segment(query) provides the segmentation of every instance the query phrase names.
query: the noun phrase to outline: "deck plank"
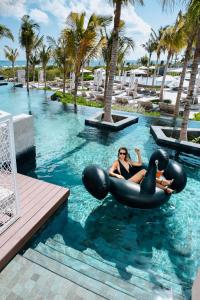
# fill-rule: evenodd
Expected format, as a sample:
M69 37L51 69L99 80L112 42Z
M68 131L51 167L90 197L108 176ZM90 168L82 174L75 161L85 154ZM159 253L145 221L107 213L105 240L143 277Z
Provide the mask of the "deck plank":
M21 215L19 219L3 232L0 236L0 269L2 269L8 262L24 245L47 220L69 196L69 189L49 183L37 179L31 178L17 173L17 182L21 206Z

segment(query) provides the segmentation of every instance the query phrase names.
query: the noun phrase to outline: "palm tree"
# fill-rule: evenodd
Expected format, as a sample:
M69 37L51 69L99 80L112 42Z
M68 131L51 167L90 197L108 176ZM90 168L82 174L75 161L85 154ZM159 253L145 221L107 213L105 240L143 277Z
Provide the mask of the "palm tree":
M4 36L5 37L9 38L14 41L14 39L13 35L10 30L11 29L9 29L5 26L1 24L0 25L0 38L1 40Z
M37 30L39 29L39 25L32 20L28 15L24 15L21 20L22 20L22 22L20 30L19 41L22 47L25 48L26 56L26 71L27 89L28 94L29 92L29 62L31 53L35 45L36 31Z
M190 24L189 19L186 14L185 30L187 37L187 46L185 52L183 66L182 72L180 77L180 81L178 89L177 97L176 98L175 111L174 113L175 117L178 117L179 113L180 105L180 101L183 89L183 85L187 68L189 60L191 56L192 49L197 32L198 26L192 26L195 24Z
M197 30L197 32L195 38L196 45L195 50L192 66L191 77L190 79L188 91L186 99L185 104L182 123L181 126L180 137L178 138L182 141L183 140L187 140L187 130L189 118L190 109L191 103L194 97L194 92L196 80L196 76L198 71L198 66L200 58L200 2L197 0L192 0L188 9L188 14L189 22L194 26L196 26Z
M16 59L19 54L17 49L13 49L8 46L5 46L4 50L5 56L10 62L11 60L12 65L13 79L14 81L15 75L15 70L14 66Z
M198 0L187 0L188 7L187 16L188 19L191 24L192 28L195 30L196 27L197 31L197 32L195 36L195 41L196 45L195 50L192 67L191 76L187 95L183 114L183 118L181 126L179 141L186 140L187 140L187 130L189 118L190 108L190 106L194 96L194 90L198 68L198 64L200 59L200 1ZM163 2L163 8L169 5L171 6L178 2L179 5L179 1L173 0L162 0Z
M75 80L74 101L74 107L75 111L77 110L76 97L77 99L78 81L80 76L80 72L86 61L90 60L92 58L97 57L101 48L103 41L104 43L104 38L100 37L98 39L98 31L101 26L107 21L106 17L97 16L94 14L91 15L87 24L86 28L84 28L85 17L85 13L80 14L72 12L67 19L67 23L68 27L65 33L67 36L70 51L70 55L73 61L74 65Z
M41 51L39 53L40 61L42 65L42 67L44 74L45 90L46 88L46 71L47 65L51 57L51 47L47 47L46 49L46 45L43 45Z
M30 59L30 64L32 68L33 78L33 82L35 82L35 69L36 65L39 65L40 63L40 59L37 51L35 51L35 52L31 54Z
M161 52L165 52L165 47L160 44L160 41L163 34L163 31L167 28L165 27L160 27L158 30L158 35L152 28L151 30L151 34L150 36L153 41L154 41L155 45L156 57L157 55L156 61L153 77L152 83L152 87L154 86L155 78L156 75L158 70L158 63L160 59Z
M148 60L148 68L147 73L149 77L149 69L151 62L151 57L153 53L153 52L157 50L157 43L154 41L155 40L150 38L145 44L142 44L142 47L146 50L149 55Z
M119 39L119 47L117 61L117 65L122 68L122 65L124 65L124 60L126 55L130 49L134 50L135 45L133 40L131 38L124 36L124 31L125 25L124 21L120 20ZM104 97L104 101L105 103L107 87L109 75L110 64L111 60L112 42L113 35L112 32L108 34L106 26L105 26L103 27L104 31L101 31L102 36L106 37L105 38L105 42L102 48L102 56L104 61L106 65L106 73L105 84Z
M169 63L174 54L178 52L185 46L186 42L185 36L183 28L184 28L184 17L183 17L181 12L179 12L176 22L174 26L168 26L164 31L160 42L161 46L167 47L166 48L168 52L167 59L167 60L164 71L163 78L161 86L160 95L160 101L163 101L163 94L164 90L165 80L167 74L167 70L169 65Z
M131 38L123 36L121 37L119 37L119 48L118 52L117 63L118 69L122 70L121 71L122 73L125 63L125 58L131 49L134 50L135 46L135 45L134 41Z
M106 93L106 99L104 113L103 121L112 122L113 122L111 112L111 110L112 94L113 90L114 77L116 70L117 56L118 50L119 32L121 13L121 9L123 4L128 5L126 4L130 3L134 4L137 1L131 0L113 0L112 2L115 7L114 12L114 24L113 33L112 48L111 55L110 70L108 83ZM136 0L142 5L143 5L143 0Z
M67 74L68 72L72 71L73 63L72 65L72 60L69 54L68 35L67 31L65 30L63 30L57 42L54 38L53 38L49 36L48 35L47 40L52 50L52 56L54 59L56 64L63 74L63 94L65 94L65 90Z

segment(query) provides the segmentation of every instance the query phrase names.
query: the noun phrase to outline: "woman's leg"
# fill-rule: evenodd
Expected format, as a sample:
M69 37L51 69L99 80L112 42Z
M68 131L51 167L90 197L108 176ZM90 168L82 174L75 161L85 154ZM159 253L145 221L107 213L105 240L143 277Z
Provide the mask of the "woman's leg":
M156 182L161 185L166 186L168 186L172 184L174 180L175 179L169 180L168 180L164 178L156 178Z
M156 186L165 191L166 191L166 193L171 194L175 191L173 190L167 186L165 186L159 183L156 183Z
M129 179L129 181L135 182L136 183L140 183L144 177L147 171L144 169L142 169Z

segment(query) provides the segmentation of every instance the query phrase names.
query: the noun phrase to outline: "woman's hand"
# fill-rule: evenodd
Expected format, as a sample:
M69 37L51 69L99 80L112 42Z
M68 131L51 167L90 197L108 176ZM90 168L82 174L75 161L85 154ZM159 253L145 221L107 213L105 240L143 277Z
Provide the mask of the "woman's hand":
M140 153L140 149L138 148L133 149L135 150L136 154L139 154Z
M115 174L118 176L115 176L119 179L123 179L125 178L121 175L119 174Z

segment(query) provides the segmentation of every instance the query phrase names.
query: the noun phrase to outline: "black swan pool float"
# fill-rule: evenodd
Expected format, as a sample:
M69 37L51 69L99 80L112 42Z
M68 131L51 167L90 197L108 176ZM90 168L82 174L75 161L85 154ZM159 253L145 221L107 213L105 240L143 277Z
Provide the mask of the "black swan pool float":
M147 172L141 184L138 184L127 180L109 176L108 170L105 170L96 165L90 165L85 168L82 175L82 180L85 187L91 195L100 200L103 200L109 192L114 196L117 201L130 207L136 208L147 209L155 208L160 206L169 200L171 195L156 186L156 175L157 169L164 170L164 177L168 179L174 179L174 180L170 187L178 193L184 189L187 181L187 177L181 165L176 162L176 161L169 159L167 154L163 149L158 149L151 155L148 166L141 166L146 168Z

